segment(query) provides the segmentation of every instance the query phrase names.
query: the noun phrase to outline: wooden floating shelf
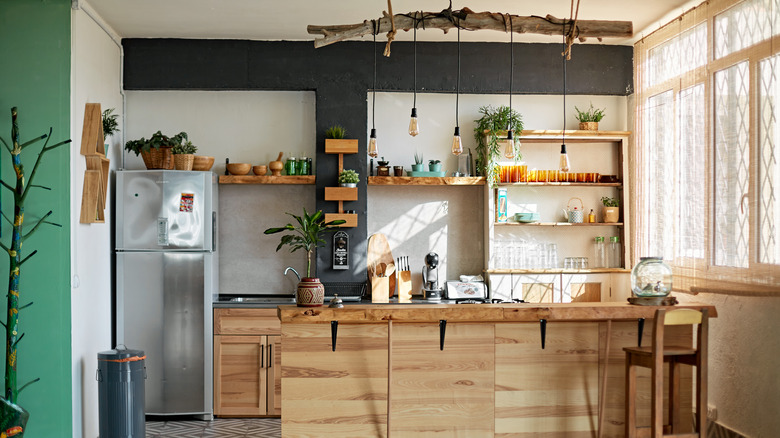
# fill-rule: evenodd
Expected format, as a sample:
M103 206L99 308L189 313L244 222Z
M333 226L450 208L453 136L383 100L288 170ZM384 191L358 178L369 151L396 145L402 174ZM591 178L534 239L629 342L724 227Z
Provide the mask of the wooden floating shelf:
M324 198L327 201L358 201L358 191L357 187L325 187L325 191Z
M498 183L498 186L555 186L570 187L574 186L595 187L621 187L623 183L597 183L575 182L518 182L516 183Z
M315 175L289 176L268 176L246 175L221 175L219 178L219 184L279 184L302 185L311 185L315 184Z
M325 139L325 154L353 154L358 152L358 139Z
M402 177L380 176L368 177L368 185L447 185L470 186L485 185L485 177Z
M624 224L622 222L612 223L579 223L557 222L538 222L530 223L508 222L495 222L494 225L497 226L531 226L554 227L566 227L609 226L621 226Z
M617 268L602 268L580 269L567 269L560 268L556 269L491 269L484 271L489 274L579 274L602 273L630 273L631 269Z
M357 227L357 214L345 213L325 213L325 222L328 222L341 219L347 221L343 224L339 225L339 227L347 228L348 227Z

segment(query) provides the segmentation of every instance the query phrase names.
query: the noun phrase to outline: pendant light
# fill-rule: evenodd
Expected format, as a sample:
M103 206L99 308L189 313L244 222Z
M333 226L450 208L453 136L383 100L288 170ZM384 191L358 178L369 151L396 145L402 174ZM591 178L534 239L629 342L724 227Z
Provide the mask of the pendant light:
M370 134L368 149L368 155L374 158L378 156L375 122L375 115L376 81L377 68L376 57L376 35L378 32L378 24L376 20L372 20L374 30L373 35L373 45L372 45L374 57L374 69L372 95L372 128Z
M505 147L504 156L508 159L515 159L515 149L512 126L512 99L513 77L513 38L512 17L509 13L510 41L510 75L509 98L509 111L508 118L507 139Z
M456 23L457 31L457 46L458 50L457 65L457 77L456 100L456 123L451 150L452 154L458 156L463 153L463 148L460 133L458 119L459 96L460 82L460 27L459 23Z
M417 80L416 79L416 69L417 65L416 60L416 34L418 22L416 13L415 13L414 36L414 41L413 45L414 49L414 70L413 74L414 78L413 103L413 107L411 111L411 116L408 131L409 135L413 137L419 135L419 125L417 116L416 99Z
M563 33L564 53L562 57L563 67L563 122L562 141L559 164L559 170L562 172L568 172L570 169L570 163L566 148L565 141L566 112L565 110L566 102L566 56L565 54L566 48L565 25L564 27Z

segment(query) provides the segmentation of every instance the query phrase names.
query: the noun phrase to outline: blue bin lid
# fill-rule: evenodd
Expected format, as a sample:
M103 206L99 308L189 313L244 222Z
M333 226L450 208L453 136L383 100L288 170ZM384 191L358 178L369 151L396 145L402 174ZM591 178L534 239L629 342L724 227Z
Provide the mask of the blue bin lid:
M98 352L98 361L125 362L129 362L141 360L144 360L146 357L143 350L139 350L123 348L118 348L113 350Z

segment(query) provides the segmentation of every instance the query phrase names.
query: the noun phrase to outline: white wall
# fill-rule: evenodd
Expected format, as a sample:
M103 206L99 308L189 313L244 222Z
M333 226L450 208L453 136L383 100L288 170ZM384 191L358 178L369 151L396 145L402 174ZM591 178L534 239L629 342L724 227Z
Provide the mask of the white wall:
M158 130L171 135L185 130L193 143L199 147L198 154L214 156L216 160L212 171L224 174L226 157L232 162L265 164L277 158L278 153L315 156L315 96L313 92L249 91L127 91L127 139L148 138ZM285 266L292 266L303 276L305 272L305 254L301 251L291 254L286 247L276 253L280 235L267 236L262 233L266 228L282 226L292 220L285 212L300 215L304 206L310 213L315 210L315 186L237 185L219 185L219 201L220 294L268 294L293 293L297 281L291 273L286 279L282 274ZM126 156L125 169L145 169L141 158L129 152Z
M72 437L98 437L98 384L95 379L98 352L111 349L111 270L111 210L109 205L105 212L106 224L79 224L85 166L85 159L80 153L85 102L100 103L102 109L114 108L119 117L121 130L122 105L120 77L120 49L105 32L82 10L76 10L72 12L71 140L71 259L72 281L71 299L72 373L72 404L73 426ZM121 134L109 140L111 145L108 152L112 169L117 168L121 139Z

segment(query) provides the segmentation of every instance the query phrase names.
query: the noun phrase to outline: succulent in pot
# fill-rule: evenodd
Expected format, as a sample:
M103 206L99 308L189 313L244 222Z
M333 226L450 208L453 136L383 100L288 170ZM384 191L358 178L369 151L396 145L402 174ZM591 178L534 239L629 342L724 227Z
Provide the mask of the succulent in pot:
M414 156L415 162L416 163L412 165L412 170L416 172L424 171L423 170L424 162L424 158L423 154L419 154L415 152Z
M335 125L326 129L325 135L326 139L344 139L346 136L346 129L340 125Z
M440 172L441 170L442 165L440 160L429 160L428 167L429 165L429 171L432 172Z
M295 223L289 223L282 227L269 228L264 231L266 235L289 231L292 234L286 234L282 236L279 244L275 251L279 251L283 246L289 246L291 253L303 248L307 255L306 277L300 281L297 288L296 299L298 306L305 307L314 307L322 305L324 298L324 287L317 278L311 277L311 261L312 255L316 248L324 246L326 242L322 237L324 234L338 230L338 226L346 222L340 219L325 223L323 212L320 210L310 216L304 207L302 216L285 213L295 219Z
M603 205L602 213L603 217L603 221L606 223L618 223L620 211L619 206L619 198L615 197L602 197L601 201Z
M338 181L340 186L345 187L355 187L359 181L359 174L353 170L349 169L345 169L339 174Z

